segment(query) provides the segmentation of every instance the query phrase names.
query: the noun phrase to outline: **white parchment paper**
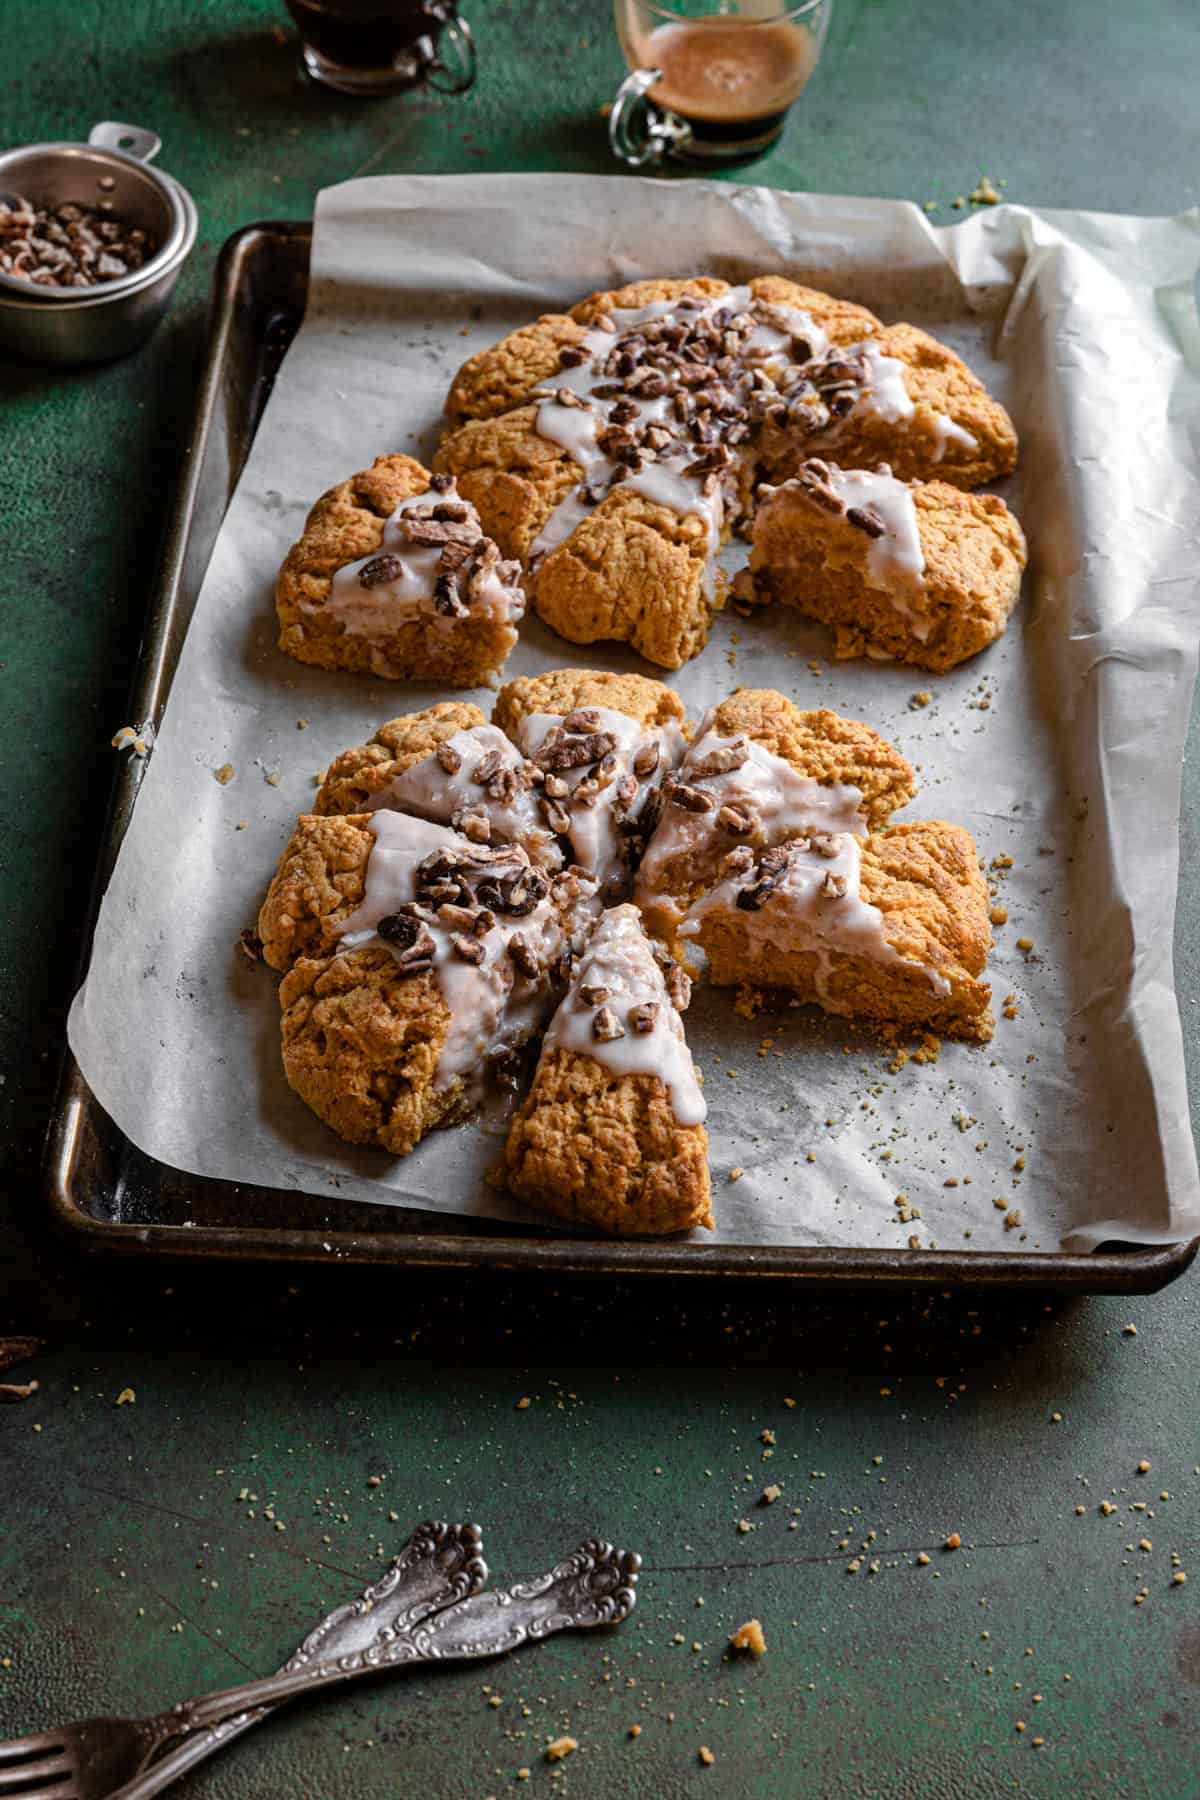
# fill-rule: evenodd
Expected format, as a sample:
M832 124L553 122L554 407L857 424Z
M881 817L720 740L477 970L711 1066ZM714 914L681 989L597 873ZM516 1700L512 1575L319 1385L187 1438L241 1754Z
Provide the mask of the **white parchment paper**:
M288 1091L279 1066L275 979L236 954L296 815L309 807L318 771L386 719L447 696L431 689L303 669L276 650L272 579L313 498L385 449L432 453L445 389L465 356L540 312L641 275L779 271L927 328L956 347L1013 411L1022 440L1021 473L1003 488L1030 535L1031 567L1022 604L1002 642L949 676L831 659L828 633L789 614L719 618L705 653L671 678L694 715L738 684L763 685L873 723L914 761L920 790L904 817L947 817L971 828L984 858L1012 857L998 896L1009 912L991 960L997 1035L985 1049L945 1044L937 1061L894 1069L872 1033L801 1009L745 1021L725 993L698 988L687 1026L709 1099L717 1236L729 1242L1086 1250L1110 1238L1152 1244L1200 1232L1200 1207L1171 962L1180 772L1200 627L1199 381L1185 355L1200 218L1144 219L999 208L938 231L913 206L697 182L507 175L363 179L323 193L318 204L309 314L281 372L202 588L143 788L99 919L90 974L70 1017L70 1044L101 1104L145 1153L193 1174L440 1211L533 1219L483 1183L503 1129L496 1120L433 1135L406 1161L342 1144ZM507 676L563 665L647 667L616 645L576 650L530 618Z

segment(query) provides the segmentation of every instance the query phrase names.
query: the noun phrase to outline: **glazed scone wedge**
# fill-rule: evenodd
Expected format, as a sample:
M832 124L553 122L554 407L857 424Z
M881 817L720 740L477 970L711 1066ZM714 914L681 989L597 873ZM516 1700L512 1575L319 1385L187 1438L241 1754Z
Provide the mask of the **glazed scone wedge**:
M579 1226L591 1226L618 1236L661 1235L712 1225L704 1103L678 1011L687 1001L687 977L649 944L633 905L623 905L602 914L579 958L569 990L547 1031L531 1091L512 1122L506 1145L504 1169L509 1192L529 1205Z
M389 455L325 493L309 513L304 532L284 561L275 587L281 650L298 660L324 668L371 673L390 679L435 680L451 687L474 687L493 679L517 640L516 626L526 607L517 564L505 561L471 505L445 477L433 476L408 455Z
M759 474L775 481L791 476L799 459L815 455L849 468L871 468L884 460L901 479L938 479L968 490L999 478L1016 467L1017 433L1007 412L955 352L915 326L900 323L868 334L857 344L834 347L808 365L790 387L786 409L773 405L765 414L757 451Z
M536 863L549 870L559 870L567 860L543 813L542 775L477 707L452 701L385 723L369 743L342 752L329 767L313 808L318 815L394 810L454 827L476 843L520 843Z
M521 559L526 565L525 587L540 617L569 642L627 641L649 661L673 670L702 650L725 587L714 560L723 535L724 508L717 465L689 475L695 456L682 448L672 466L645 465L617 483L592 485L584 479L603 454L593 441L576 443L574 454L552 433L559 415L572 414L571 425L588 417L583 408L551 398L496 417L468 423L442 442L434 462L438 471L453 478L505 555Z
M677 693L657 681L635 674L565 669L513 680L498 693L492 720L520 751L535 782L540 821L558 836L573 862L596 876L607 900L628 895L638 861L657 820L662 783L679 762L685 748L684 709Z
M665 784L661 814L640 866L634 894L650 930L670 945L687 909L717 881L728 853L741 846L757 851L805 834L810 830L862 832L885 825L892 813L913 796L913 769L900 753L868 726L826 709L804 712L777 691L744 689L722 702L703 720L676 774Z
M472 356L455 375L444 409L451 424L496 416L526 402L539 387L554 380L563 368L575 366L575 355L600 317L690 297L718 300L732 291L729 283L716 278L699 277L688 279L648 279L591 295L565 313L547 314ZM765 304L804 313L816 328L807 339L809 347L859 341L867 331L880 329L879 321L867 309L777 276L757 276L747 284L750 297Z
M984 1043L993 1033L989 986L981 980L991 942L986 889L971 834L956 825L935 821L899 825L863 840L847 834L801 839L758 853L748 849L731 853L724 880L693 906L680 932L704 949L711 983L741 988L751 1003L762 997L815 1003L827 1011Z
M1022 529L1000 496L969 494L942 481L903 483L884 466L875 471L850 470L812 458L801 465L794 479L765 490L755 521L746 597L756 602L778 600L834 627L836 656L896 660L941 674L980 652L1002 634L1019 596L1027 552Z
M383 810L367 816L301 819L259 917L265 958L273 967L288 969L280 990L284 1071L291 1086L326 1123L349 1140L407 1155L427 1129L465 1116L480 1099L486 1073L542 1025L556 999L559 960L581 934L591 913L594 884L574 873L553 878L531 864L521 846L482 847L435 823Z

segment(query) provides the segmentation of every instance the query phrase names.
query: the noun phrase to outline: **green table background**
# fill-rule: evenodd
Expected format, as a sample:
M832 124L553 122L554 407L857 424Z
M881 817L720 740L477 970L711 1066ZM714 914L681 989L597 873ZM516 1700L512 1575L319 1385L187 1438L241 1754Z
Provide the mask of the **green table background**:
M68 373L0 366L0 681L8 770L0 788L0 1125L7 1148L0 1225L0 1327L43 1335L36 1397L0 1411L0 1734L93 1712L143 1709L277 1665L311 1619L354 1589L425 1515L480 1520L496 1578L533 1573L592 1531L642 1551L647 1565L638 1614L610 1639L563 1638L496 1669L407 1676L299 1711L212 1764L179 1791L213 1798L483 1796L511 1791L612 1795L1200 1795L1200 1424L1195 1273L1159 1297L1055 1304L862 1296L831 1304L753 1292L360 1273L88 1266L44 1226L37 1169L113 757L194 388L213 261L227 233L256 217L307 217L320 186L366 172L608 168L599 112L621 71L606 5L553 0L468 0L483 69L471 96L351 103L302 83L287 19L269 0L6 0L2 73L4 142L81 137L97 116L152 124L201 211L200 239L167 324L139 355L105 369ZM987 173L1020 202L1144 212L1174 211L1198 199L1200 18L1189 2L839 0L824 62L779 149L754 171L767 184L913 198L948 203ZM1177 967L1191 1065L1195 1056L1198 781L1188 774ZM727 1634L752 1614L764 1620L770 1653L754 1666L723 1655ZM566 1728L581 1748L552 1774L544 1740ZM846 1572L851 1552L874 1532L859 1573ZM1169 1585L1174 1550L1192 1583Z

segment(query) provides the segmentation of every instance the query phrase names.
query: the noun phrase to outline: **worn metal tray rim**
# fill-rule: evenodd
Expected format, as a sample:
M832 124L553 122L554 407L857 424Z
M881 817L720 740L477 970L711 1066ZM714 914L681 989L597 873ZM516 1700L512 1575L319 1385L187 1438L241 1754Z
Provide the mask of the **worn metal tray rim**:
M43 1173L51 1214L58 1226L88 1250L149 1256L363 1264L589 1274L789 1279L830 1286L954 1284L1129 1292L1153 1292L1184 1272L1200 1249L1200 1239L1124 1250L1088 1252L904 1250L830 1245L749 1246L599 1238L467 1235L441 1229L410 1235L386 1231L118 1222L99 1219L85 1209L76 1190L79 1136L89 1107L104 1116L68 1047L47 1137ZM252 246L264 239L300 247L311 245L311 226L305 222L263 220L240 227L224 242L215 268L206 351L184 467L164 546L160 579L151 598L131 695L131 717L158 722L170 683L169 639L195 599L183 594L183 567L236 319L243 266ZM146 765L131 756L118 768L90 902L78 980L86 977L99 903L133 808Z

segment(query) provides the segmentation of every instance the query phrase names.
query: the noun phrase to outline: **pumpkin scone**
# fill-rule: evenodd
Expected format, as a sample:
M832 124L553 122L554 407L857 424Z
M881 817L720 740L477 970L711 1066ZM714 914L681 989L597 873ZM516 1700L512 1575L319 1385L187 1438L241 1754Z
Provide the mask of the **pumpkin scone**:
M407 1155L429 1128L463 1117L478 1103L488 1071L511 1061L513 1052L547 1017L559 988L561 958L578 940L593 907L594 882L576 870L553 877L532 864L520 845L480 846L446 827L398 813L379 811L370 815L301 818L259 917L265 959L287 972L280 989L284 1070L290 1085L323 1120L346 1139Z
M654 1235L712 1226L704 1103L679 1014L688 1001L688 977L645 937L635 906L622 905L602 914L579 957L570 986L547 1031L531 1091L513 1121L506 1144L504 1168L508 1191L531 1206L580 1226L591 1226L619 1236Z
M542 822L568 847L572 861L597 877L607 899L627 895L646 841L657 823L662 783L677 765L685 747L683 703L666 685L637 674L565 669L513 680L499 691L492 718L524 757L539 790L538 805Z
M943 481L904 483L884 465L874 471L849 470L811 458L782 486L765 489L754 523L753 544L744 598L757 602L778 600L834 627L837 657L867 656L944 672L981 651L1002 634L1019 596L1027 549L1020 525L999 496L969 494Z
M641 862L635 892L649 929L670 944L687 911L718 879L729 852L740 846L755 852L813 832L862 832L881 827L913 794L913 771L903 755L868 726L826 709L804 712L777 691L744 689L722 702L704 718L676 773L664 783L662 814Z
M728 854L723 879L692 907L679 935L696 940L706 954L712 984L739 987L748 1001L785 994L792 1002L813 1002L830 1013L876 1020L984 1043L993 1033L989 986L981 980L991 942L987 895L972 835L956 825L936 821L900 825L862 840L849 833L814 834L757 853L747 845Z
M309 514L303 535L291 549L278 575L276 594L281 649L298 660L324 668L371 673L391 679L436 680L449 687L474 687L494 679L517 640L516 625L526 608L518 564L504 560L473 507L446 476L433 476L412 458L399 454L378 457L372 469L356 474L321 496Z
M1017 436L1009 415L955 352L914 326L899 323L865 335L860 343L831 348L800 372L788 392L786 408L776 405L766 411L756 451L758 475L776 481L792 475L799 459L814 455L835 460L844 468L869 468L886 461L900 479L938 479L968 490L1012 472L1017 460Z

